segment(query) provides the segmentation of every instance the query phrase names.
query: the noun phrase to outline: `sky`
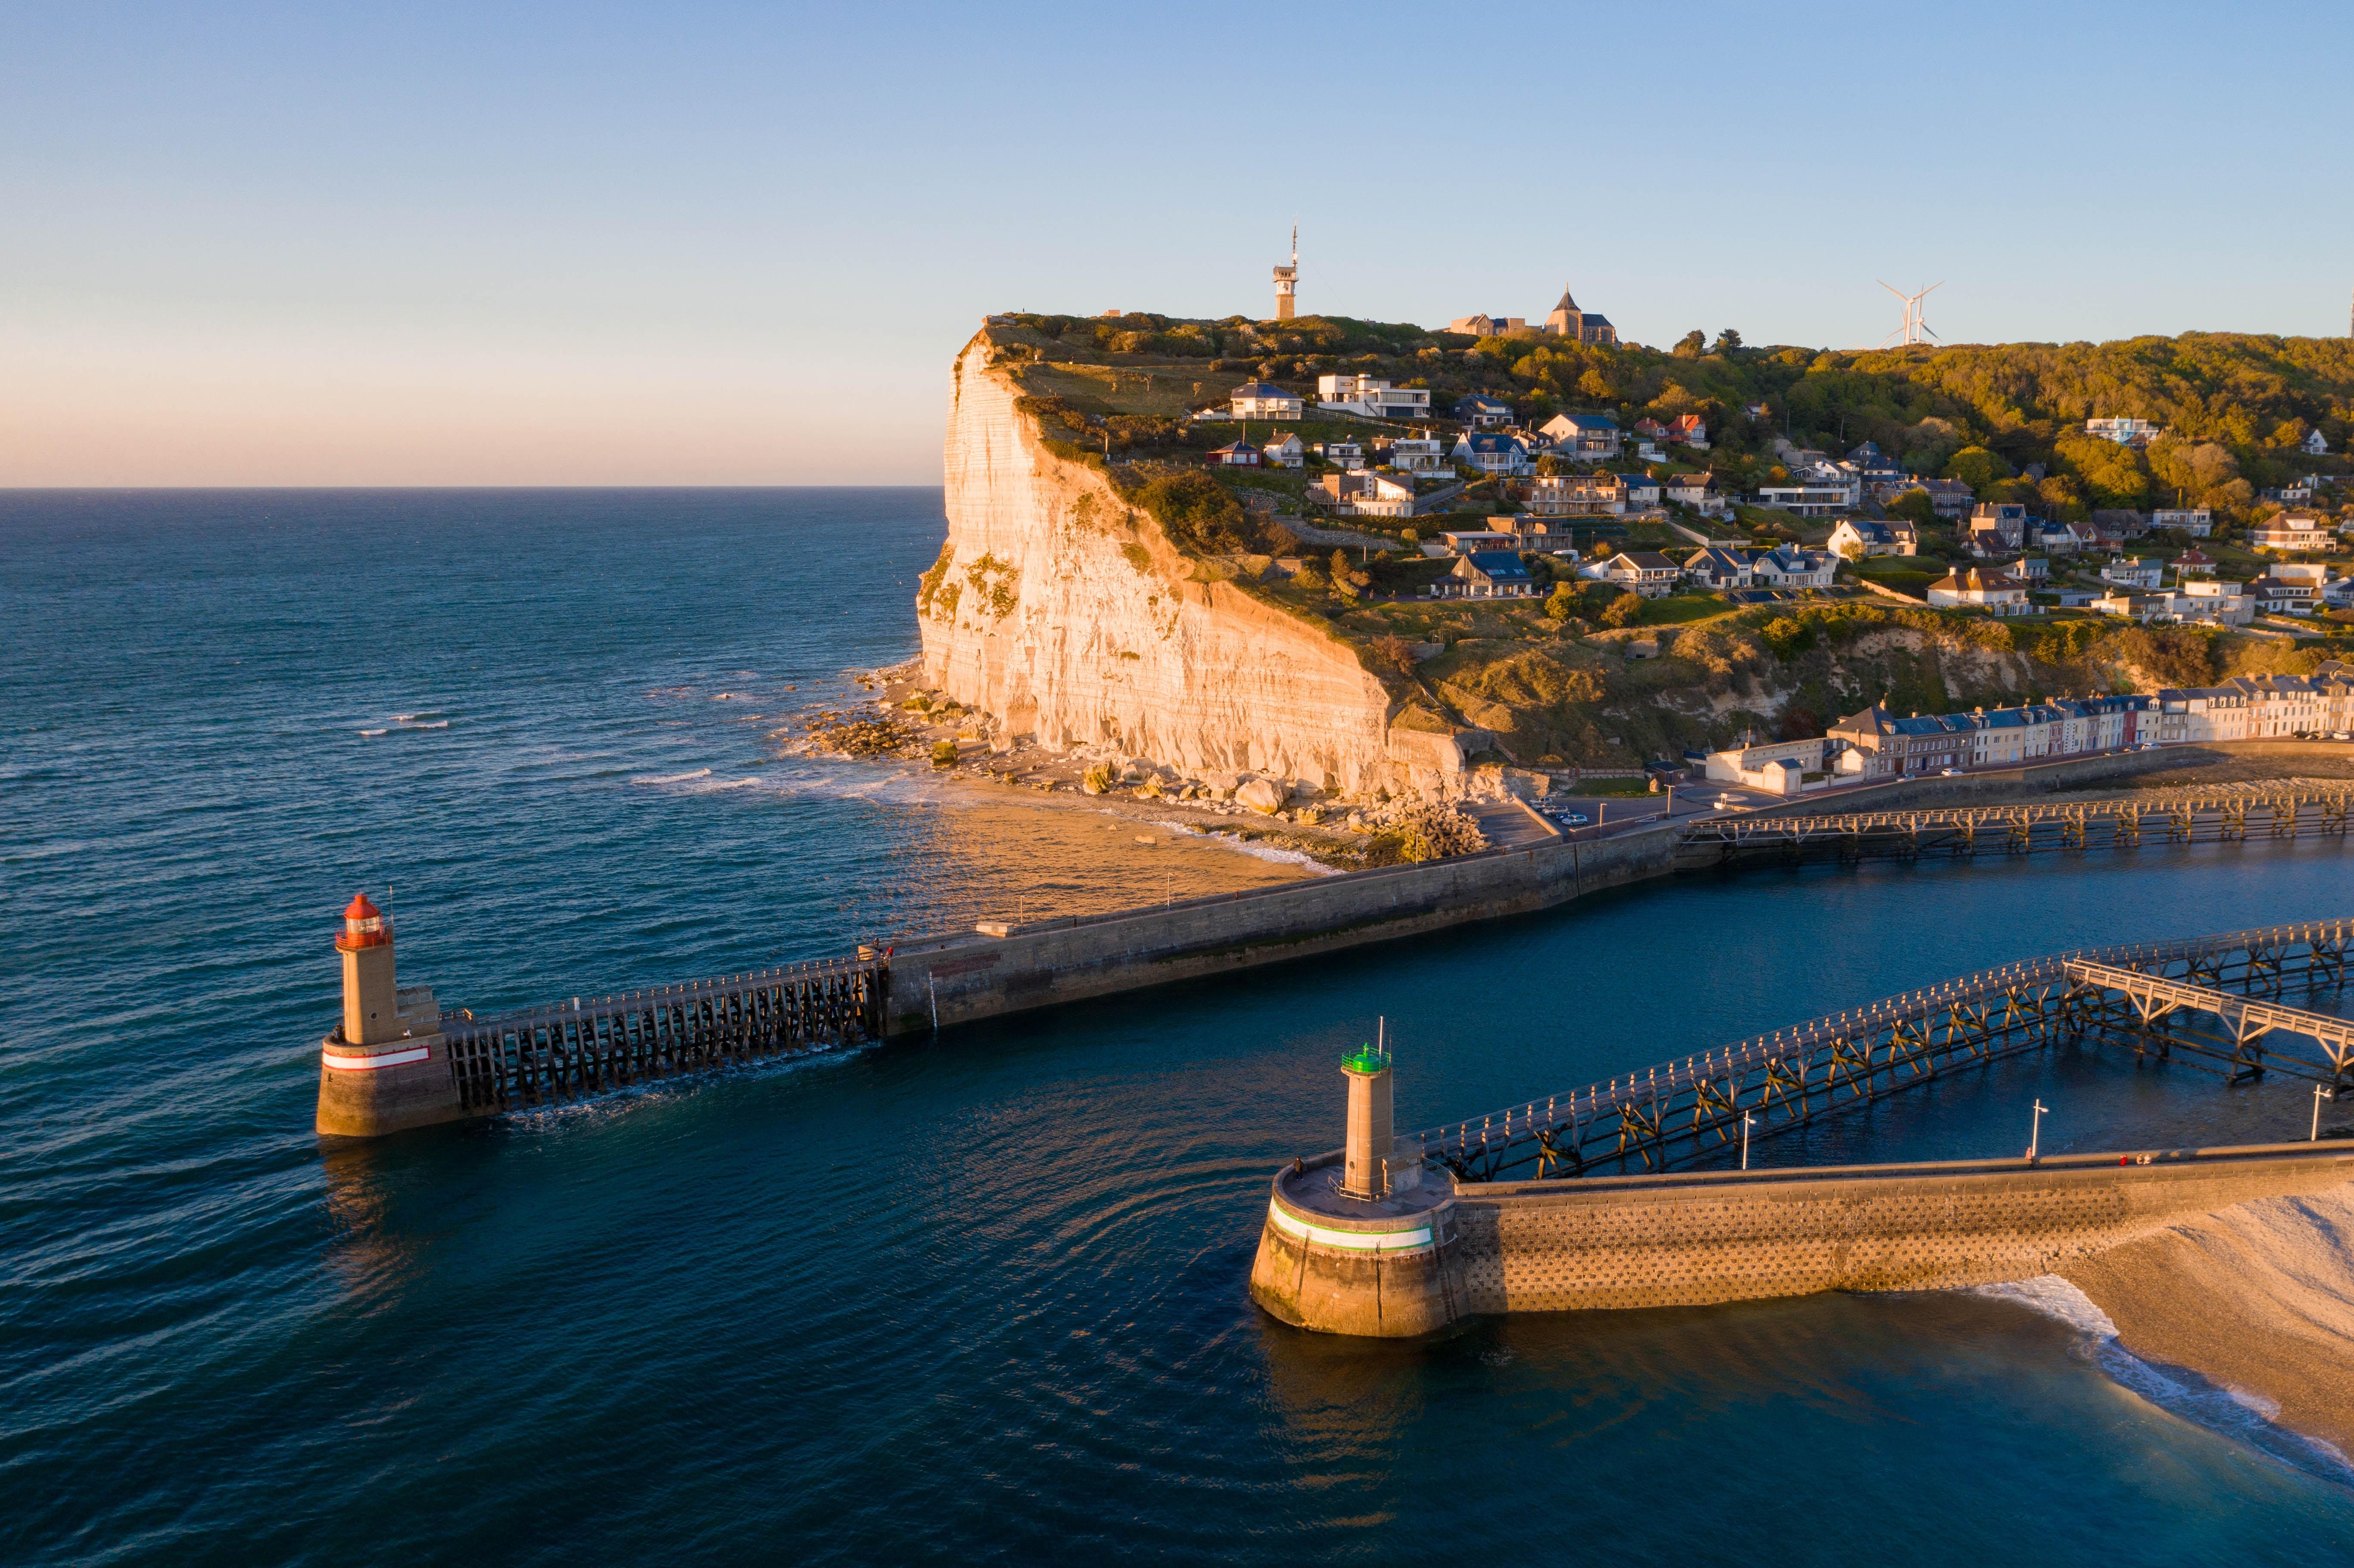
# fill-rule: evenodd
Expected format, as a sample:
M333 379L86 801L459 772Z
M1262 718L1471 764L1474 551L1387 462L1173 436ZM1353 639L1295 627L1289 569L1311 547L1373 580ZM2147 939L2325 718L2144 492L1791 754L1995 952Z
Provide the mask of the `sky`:
M1927 323L1946 342L2092 340L2206 329L2328 336L2347 332L2354 261L2344 89L2354 6L2008 4L1935 8L1744 5L1226 6L609 4L9 4L0 9L0 486L936 483L951 358L991 310L1271 314L1270 271L1300 226L1302 311L1436 324L1475 311L1541 318L1566 286L1638 343L1734 327L1750 343L1874 346L1902 317L1876 280L1932 293Z

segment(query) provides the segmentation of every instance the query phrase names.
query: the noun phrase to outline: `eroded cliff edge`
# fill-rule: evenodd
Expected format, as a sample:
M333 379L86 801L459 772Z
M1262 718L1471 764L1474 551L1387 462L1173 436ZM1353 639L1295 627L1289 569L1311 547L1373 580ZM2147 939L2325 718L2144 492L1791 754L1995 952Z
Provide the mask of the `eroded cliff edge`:
M1101 472L1056 456L1017 407L1018 390L983 332L967 344L955 364L945 455L946 546L917 594L924 683L996 719L1003 733L1056 749L1097 748L1150 760L1194 777L1246 772L1353 795L1453 793L1463 771L1462 750L1449 736L1392 726L1398 704L1351 646L1326 630L1254 596L1180 551L1151 516L1128 503Z

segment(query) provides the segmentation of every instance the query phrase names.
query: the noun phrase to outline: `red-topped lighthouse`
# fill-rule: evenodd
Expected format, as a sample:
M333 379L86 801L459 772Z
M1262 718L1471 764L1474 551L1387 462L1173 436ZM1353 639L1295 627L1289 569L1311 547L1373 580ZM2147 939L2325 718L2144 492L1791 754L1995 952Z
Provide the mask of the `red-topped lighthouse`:
M429 987L396 988L392 921L362 892L346 906L335 941L343 969L343 1022L322 1044L321 1085L316 1126L323 1133L366 1137L454 1118L461 1114L446 1057L439 1007Z
M344 1023L342 1035L346 1044L365 1046L397 1038L400 1033L391 923L362 891L356 895L344 912L343 928L334 943L343 955Z

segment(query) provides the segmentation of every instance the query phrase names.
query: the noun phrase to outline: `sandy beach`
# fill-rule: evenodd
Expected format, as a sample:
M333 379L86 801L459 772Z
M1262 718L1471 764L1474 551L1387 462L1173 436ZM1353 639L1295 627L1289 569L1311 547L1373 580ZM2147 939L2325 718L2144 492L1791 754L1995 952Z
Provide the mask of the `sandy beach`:
M2125 1349L2145 1361L2187 1368L2216 1384L2275 1405L2278 1424L2354 1456L2354 1182L2322 1194L2244 1202L2066 1266L2061 1273L2110 1316Z

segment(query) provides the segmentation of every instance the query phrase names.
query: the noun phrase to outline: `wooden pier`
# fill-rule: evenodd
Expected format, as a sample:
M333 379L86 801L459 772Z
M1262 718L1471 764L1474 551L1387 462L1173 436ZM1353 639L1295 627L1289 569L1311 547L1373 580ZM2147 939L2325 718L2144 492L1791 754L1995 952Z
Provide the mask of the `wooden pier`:
M880 960L836 959L548 1007L488 1020L443 1019L450 1073L461 1112L475 1115L561 1104L663 1078L881 1038L888 973Z
M1952 1072L2068 1041L2111 1041L2147 1056L2186 1055L2237 1079L2274 1072L2325 1085L2333 1095L2354 1090L2354 1025L2327 1015L2283 1004L2283 997L2338 995L2346 988L2354 917L2103 948L2003 966L1472 1119L1426 1129L1410 1139L1425 1159L1469 1182L1667 1170L1724 1155L1740 1144L1745 1120L1753 1142L1848 1106L1862 1105ZM2201 1014L2217 1020L2213 1031L2195 1025Z
M1711 817L1681 825L1680 851L1705 851L1710 859L1725 863L1840 861L2024 854L2044 851L2135 848L2148 844L2183 844L2320 837L2345 838L2353 790L2333 789L2256 793L2231 792L2165 800L2128 798L2095 801L1869 811L1805 816L1765 815Z

